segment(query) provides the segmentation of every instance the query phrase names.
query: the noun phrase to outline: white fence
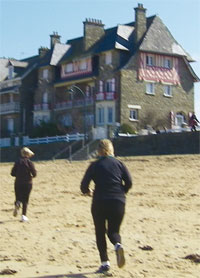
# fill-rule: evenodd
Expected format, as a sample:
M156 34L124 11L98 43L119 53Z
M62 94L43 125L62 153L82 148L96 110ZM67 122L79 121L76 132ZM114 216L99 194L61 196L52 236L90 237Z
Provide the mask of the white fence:
M86 135L77 133L75 134L68 134L60 136L47 137L35 138L30 138L27 136L23 136L22 139L22 145L26 146L30 145L39 144L46 144L56 142L61 142L65 141L66 142L83 140L86 137L84 136ZM10 138L0 138L0 147L10 147L11 145L15 146L19 146L20 139L19 137L15 137L14 140L13 140ZM13 145L12 143L13 142Z

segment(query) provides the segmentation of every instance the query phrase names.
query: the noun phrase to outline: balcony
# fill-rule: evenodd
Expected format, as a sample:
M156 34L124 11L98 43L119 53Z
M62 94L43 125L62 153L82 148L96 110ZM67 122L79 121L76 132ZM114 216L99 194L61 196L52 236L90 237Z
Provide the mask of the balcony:
M109 101L111 100L115 100L116 98L116 92L98 92L100 93L96 93L96 101L104 101L109 100Z
M59 102L55 104L55 110L63 110L67 109L72 108L72 101L62 101L64 102Z
M19 113L20 111L20 106L19 102L9 102L11 103L6 103L0 104L0 114L2 115L15 113Z
M42 103L40 104L34 104L34 111L48 111L50 109L50 105L47 103Z
M55 104L55 110L60 110L71 109L73 107L81 107L85 105L84 101L86 102L86 106L93 105L94 103L94 102L93 98L86 98L85 100L83 99L75 99L73 100L60 102Z

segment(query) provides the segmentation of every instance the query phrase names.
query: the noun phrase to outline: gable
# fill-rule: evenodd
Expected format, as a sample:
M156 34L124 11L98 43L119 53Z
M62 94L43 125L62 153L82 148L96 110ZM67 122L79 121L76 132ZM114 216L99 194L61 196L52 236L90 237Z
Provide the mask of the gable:
M166 54L175 56L175 55L187 57L188 61L193 61L193 60L190 56L177 42L172 35L168 29L164 24L161 19L157 16L156 16L153 21L146 34L139 48L139 50L147 52L152 52Z

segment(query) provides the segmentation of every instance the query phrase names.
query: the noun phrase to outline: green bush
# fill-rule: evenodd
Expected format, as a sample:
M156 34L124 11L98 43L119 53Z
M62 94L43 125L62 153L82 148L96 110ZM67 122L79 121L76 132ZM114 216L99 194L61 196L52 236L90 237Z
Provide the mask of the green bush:
M135 134L136 133L133 127L128 124L124 124L126 123L122 124L120 128L120 132L123 133Z
M33 129L33 131L31 137L45 137L49 136L49 137L51 136L62 135L65 133L61 131L55 123L51 123L41 122L40 125L39 125Z

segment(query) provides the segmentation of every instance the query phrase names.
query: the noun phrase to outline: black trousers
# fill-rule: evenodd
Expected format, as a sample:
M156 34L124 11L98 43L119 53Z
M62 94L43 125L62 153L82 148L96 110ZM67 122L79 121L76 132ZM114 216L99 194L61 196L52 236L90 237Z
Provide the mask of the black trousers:
M106 233L109 239L114 246L117 242L121 243L121 237L119 233L120 231L120 226L122 222L124 216L125 210L125 203L122 202L118 200L114 200L110 199L112 200L94 201L93 201L91 210L95 227L96 239L97 246L100 256L101 261L105 261L109 260L107 252Z
M15 183L15 195L16 199L15 204L19 202L22 203L22 214L25 215L26 215L27 211L27 209L29 198L32 188L32 184L21 184Z

